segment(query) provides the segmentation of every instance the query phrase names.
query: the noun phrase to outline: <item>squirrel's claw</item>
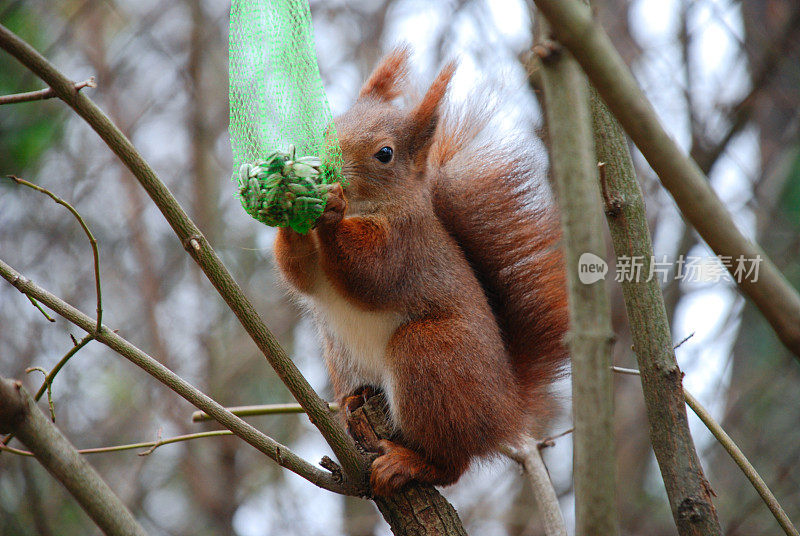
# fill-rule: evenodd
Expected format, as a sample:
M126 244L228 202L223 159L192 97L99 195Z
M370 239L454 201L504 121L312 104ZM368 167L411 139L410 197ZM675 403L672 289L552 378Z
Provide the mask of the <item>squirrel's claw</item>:
M346 412L346 416L349 418L351 414L364 405L369 398L377 394L380 391L370 385L365 385L355 390L352 395L346 397L343 403Z

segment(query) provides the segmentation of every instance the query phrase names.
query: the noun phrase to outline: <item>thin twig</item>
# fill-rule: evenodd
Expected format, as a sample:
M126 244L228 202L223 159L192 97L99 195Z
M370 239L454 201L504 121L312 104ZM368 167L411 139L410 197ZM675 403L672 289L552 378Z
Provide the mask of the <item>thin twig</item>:
M611 368L613 372L619 373L622 374L640 376L640 372L638 370L629 368L625 368L616 366L612 366Z
M773 494L759 474L732 439L707 411L689 392L684 389L684 397L688 405L706 426L735 462L750 481L781 527L788 536L800 536L797 530Z
M76 341L72 335L70 334L74 344L73 346L46 375L43 383L37 392L34 396L35 401L40 400L46 390L48 394L48 400L51 407L53 422L55 422L55 417L52 399L52 394L51 387L56 375L70 359L74 355L89 342L94 339L94 335L90 333L85 336L80 342ZM7 445L15 435L11 432L0 441L0 445ZM34 367L38 369L45 370L40 367Z
M92 250L96 297L97 322L94 333L98 332L102 324L102 300L99 259L99 247L97 241L85 221L76 209L69 203L48 189L13 175L6 176L15 183L30 188L47 195L56 203L64 207L75 217L89 241ZM94 338L94 334L90 333L79 342L75 344L46 376L44 382L35 395L33 400L38 401L47 389L51 412L55 423L55 416L52 410L51 386L55 377L67 362L74 355ZM29 300L52 322L56 322L41 307L32 296L27 295ZM7 434L2 441L2 445L7 445L13 437L13 434Z
M50 99L58 96L56 92L51 88L47 88L45 89L22 93L0 96L0 105L27 102ZM96 81L94 77L90 77L90 78L82 82L74 84L74 88L76 92L86 87L94 88L97 87Z
M146 448L148 450L138 453L139 456L146 456L150 454L157 448L164 445L204 438L211 437L228 436L235 435L229 430L216 430L183 435L154 441L102 447L79 449L76 451L81 454L94 454L116 452ZM0 445L0 450L23 456L33 456L33 452Z
M98 243L83 218L73 206L46 188L35 184L14 175L8 175L7 177L17 184L23 185L47 195L55 202L60 205L65 207L77 220L88 239L92 249L94 265L94 272L96 292L97 310L97 326L95 331L99 331L102 321L102 299L100 278L99 255Z
M257 416L279 414L306 413L301 405L296 403L284 403L282 404L255 405L228 407L226 409L235 415L242 417ZM191 418L192 422L203 422L213 420L209 415L202 411L195 411ZM339 410L338 404L332 402L328 402L329 409L334 412Z
M56 420L55 415L54 405L52 397L51 383L48 380L49 373L42 367L38 366L33 366L35 367L30 367L25 370L26 374L35 371L41 372L45 377L42 389L46 389L47 394L48 398L48 405L51 417L51 420L54 424ZM8 444L4 440L4 444ZM10 435L6 437L10 437Z
M54 323L55 319L48 314L41 306L37 301L29 296L28 297L29 301L31 302L33 306L37 308L45 317L49 322Z
M34 400L38 401L41 397L45 389L45 388L49 389L55 377L67 362L74 355L94 338L94 334L88 334L70 349L59 361L45 378L45 382L39 389L35 395Z
M749 480L773 515L787 536L800 536L798 532L770 489L756 470L736 444L724 430L713 418L707 410L684 387L683 395L687 405L688 405L727 452ZM639 375L639 370L617 367L611 367L614 372L630 375Z
M729 122L728 131L710 148L704 148L709 142L699 144L692 154L701 169L707 174L733 138L747 126L750 122L754 108L754 104L768 85L771 79L776 73L780 72L778 68L783 60L791 56L791 47L798 32L797 28L800 21L800 6L797 6L787 19L782 30L778 34L774 41L765 47L765 51L760 59L749 64L758 66L758 70L751 77L752 82L750 91L734 105L726 110Z
M694 331L687 336L675 345L673 346L673 350L676 350L693 337L694 337L695 333Z
M537 445L539 449L547 448L553 446L556 440L560 438L573 433L575 428L571 427L571 428L557 434L550 436L538 441Z

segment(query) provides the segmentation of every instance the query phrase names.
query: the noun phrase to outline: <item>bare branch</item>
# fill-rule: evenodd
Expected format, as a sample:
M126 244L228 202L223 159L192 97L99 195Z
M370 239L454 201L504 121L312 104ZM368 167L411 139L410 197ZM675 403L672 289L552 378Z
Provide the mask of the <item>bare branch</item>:
M56 203L65 207L77 220L88 239L90 243L93 255L96 298L97 304L97 331L102 324L102 298L100 278L99 255L99 250L97 241L82 217L72 205L49 190L41 186L37 185L13 175L7 177L17 184L23 185L47 195ZM40 394L36 398L37 401L41 395Z
M715 163L731 141L750 121L753 110L753 105L764 90L778 69L784 59L790 56L789 50L795 40L800 24L800 6L797 6L775 39L767 47L760 61L756 62L758 69L752 76L752 88L743 98L728 111L730 126L724 135L712 146L708 147L702 143L693 148L692 155L700 168L704 173L708 174Z
M0 105L27 102L50 99L58 96L52 88L47 88L41 90L2 96L0 96ZM90 78L82 82L77 83L73 85L75 92L87 87L93 88L97 87L94 76Z
M706 426L735 462L750 481L784 531L789 536L800 536L797 530L764 481L736 444L724 430L713 418L708 412L689 392L684 389L684 397L687 404Z
M284 404L254 405L244 406L228 407L225 409L240 417L296 413L306 413L300 404L286 403ZM203 422L213 420L209 415L202 411L197 411L193 413L191 418L192 422ZM333 402L328 402L330 409L335 412L339 410L339 405Z
M335 418L327 405L311 387L262 320L209 243L147 162L115 124L84 93L75 91L72 82L32 47L4 26L0 25L0 46L43 80L92 127L137 179L167 220L183 246L200 267L295 398L306 410L312 423L318 428L338 458L346 474L355 480L367 473L366 461L356 448L354 442Z
M94 448L77 449L77 453L85 455L90 454L109 453L146 448L147 450L139 453L138 456L145 456L150 454L157 448L164 445L211 437L228 436L235 435L229 430L216 430L210 431L183 435L165 439L159 439L154 441ZM0 450L14 454L24 456L35 456L32 452L0 445Z
M654 110L601 27L593 21L589 8L576 0L535 0L536 4L554 27L558 38L576 58L601 96L650 164L674 199L684 216L695 228L716 254L732 258L761 259L759 279L741 278L737 283L742 292L752 300L772 326L779 338L800 359L800 295L788 282L760 247L746 238L738 229L728 211L711 187L707 179L695 162L688 158L662 127Z
M47 195L56 203L64 207L75 217L89 241L92 251L96 298L97 321L95 331L96 333L102 324L102 299L99 258L99 247L97 241L85 221L76 209L69 203L48 189L10 174L7 178L17 184L25 186ZM33 400L38 401L47 390L53 421L55 423L55 417L51 395L51 389L52 383L59 372L74 355L94 338L93 333L89 333L80 343L76 343L64 356L49 373L45 373L45 380L35 395ZM52 322L56 322L38 305L35 299L28 295L29 300ZM12 433L2 439L2 445L7 445L13 437Z
M212 416L215 420L254 447L284 467L322 488L342 494L359 495L359 490L345 483L336 482L330 475L298 456L289 449L224 409L220 404L195 387L153 358L104 325L95 334L96 339L124 357L178 394L192 404ZM94 333L96 326L95 320L35 284L17 272L0 259L0 276L7 280L22 293L33 297L67 320L86 331Z
M50 316L41 306L36 300L30 297L28 297L29 300L34 307L36 307L49 322L54 323L55 319Z
M567 531L563 516L559 506L558 497L553 485L541 454L540 447L546 440L540 441L530 438L526 443L525 447L519 450L508 448L503 451L509 458L520 464L527 475L536 501L543 518L543 522L546 536L567 536Z
M24 371L28 374L35 371L41 372L45 376L45 380L41 388L45 388L48 396L48 407L50 412L51 420L54 424L56 422L54 404L52 398L52 394L51 383L47 381L48 376L48 372L42 367L38 366L30 367ZM4 440L3 444L7 444L7 441ZM6 437L10 439L10 435Z
M680 535L709 535L722 534L709 485L704 475L689 428L682 396L682 375L676 361L662 293L657 278L623 278L621 286L635 352L642 373L641 382L647 415L649 437L662 475L675 523ZM595 144L598 159L605 162L604 187L607 191L607 197L619 203L616 212L606 210L606 216L616 256L643 260L642 274L649 274L653 254L643 196L636 177L624 132L593 89L592 104Z
M147 536L145 532L122 502L86 461L78 454L70 443L45 416L19 382L0 377L0 432L14 432L21 441L29 448L37 459L69 492L98 526L108 535L131 536Z
M456 510L432 485L413 482L387 497L375 496L373 500L394 534L398 536L466 536L466 532ZM380 394L369 397L363 404L348 415L348 428L363 449L374 454L380 450L379 440L392 438L396 431L390 423L385 396Z

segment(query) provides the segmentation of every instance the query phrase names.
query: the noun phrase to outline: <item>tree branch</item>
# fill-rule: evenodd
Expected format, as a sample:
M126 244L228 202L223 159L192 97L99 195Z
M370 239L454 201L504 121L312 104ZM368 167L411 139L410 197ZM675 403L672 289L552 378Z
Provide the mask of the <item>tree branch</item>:
M335 481L331 475L312 465L283 445L277 442L226 410L220 404L186 381L166 367L105 326L101 327L94 338L121 355L178 394L192 404L212 416L215 420L277 463L320 487L340 494L357 495L362 494L356 485ZM28 280L0 259L0 275L21 292L36 299L64 318L87 332L94 332L96 325L94 320L72 306Z
M89 241L92 250L95 285L97 319L95 332L99 330L102 323L102 298L99 259L99 247L97 241L85 221L77 210L69 203L48 189L25 180L13 175L7 177L17 184L22 185L47 195L57 204L65 207L74 217L78 222ZM52 401L50 393L52 383L59 372L73 356L94 338L94 334L90 333L79 342L74 344L72 348L68 351L49 373L45 373L45 378L42 385L34 396L34 400L38 401L47 390L52 413ZM32 297L28 296L29 300L50 320L54 322ZM8 434L0 443L7 446L14 434ZM53 411L53 420L55 423L55 416Z
M593 21L589 8L576 0L533 0L553 26L559 39L574 55L603 99L650 164L674 199L684 216L695 228L716 254L733 258L761 259L758 281L742 278L737 283L741 291L751 299L770 323L780 339L800 359L800 297L760 247L747 239L737 228L730 214L711 187L696 163L686 157L660 124L655 112L602 28Z
M550 33L542 18L541 36L534 50L542 60L542 77L553 170L564 233L563 243L567 273L570 326L567 338L571 354L574 434L574 473L576 534L619 534L616 504L616 466L613 430L613 395L610 369L614 337L611 325L609 300L602 279L583 284L578 270L586 255L603 258L606 252L603 234L596 232L602 224L600 193L597 183L586 78L575 61L556 43L550 40Z
M707 410L684 387L683 394L686 403L698 417L740 468L756 490L784 531L789 536L800 536L798 532L773 494L759 474L736 444L718 423L713 418ZM612 367L613 371L621 374L634 375L641 375L638 370L619 367Z
M504 453L511 459L520 464L527 475L532 488L535 499L543 516L543 523L546 536L567 536L567 531L563 516L559 505L558 498L540 451L540 442L530 437L524 448L519 450L505 449Z
M99 256L99 250L97 241L85 221L76 209L69 203L52 192L48 189L25 180L13 175L9 175L8 178L17 184L22 185L45 194L51 198L55 203L65 207L74 217L78 222L89 241L92 250L97 308L97 321L96 325L98 330L102 324L102 297L100 277ZM37 399L42 395L37 395Z
M172 194L132 144L112 121L84 94L75 90L73 83L33 48L4 26L0 25L0 46L48 84L61 99L69 105L88 123L134 175L159 209L187 251L200 267L295 398L305 408L311 422L318 428L339 460L347 475L354 481L364 478L367 473L365 460L356 449L354 442L336 420L327 405L312 388L263 322L252 305L201 232L188 216Z
M684 389L683 393L686 403L700 419L728 453L749 480L771 512L787 536L800 536L800 535L783 509L764 481L736 444L724 430L713 418L710 414L689 392Z
M161 446L181 442L210 437L228 436L235 435L229 430L215 430L211 431L188 434L154 441L120 445L79 449L75 452L84 455L116 452L146 448L147 450L139 453L138 456L145 456L149 455ZM35 456L32 452L4 446L0 446L0 450L23 456Z
M50 99L58 96L52 88L47 88L45 89L22 93L0 96L0 105L27 102ZM91 77L83 82L75 83L73 87L76 92L86 87L94 88L97 87L96 82L94 77Z
M306 413L300 404L286 403L284 404L254 405L229 407L224 408L239 417L294 413ZM193 413L191 418L192 422L203 422L213 420L209 415L202 411L197 411ZM335 412L339 410L339 405L333 402L327 402L330 409Z
M146 536L146 532L136 521L131 513L95 471L40 410L19 381L12 381L0 376L0 432L14 432L21 441L29 448L40 463L63 485L98 526L108 535L131 536Z
M458 515L453 507L433 486L412 482L389 497L372 497L395 536L468 536ZM384 396L379 394L371 397L348 417L348 428L363 449L373 453L378 452L378 440L394 438L394 430L389 423Z
M710 487L704 475L689 429L686 411L682 396L682 374L677 364L663 298L657 277L649 277L653 253L643 198L635 173L627 142L621 128L597 95L593 93L592 103L595 144L598 159L602 162L601 182L606 205L605 210L616 258L626 256L644 261L640 277L623 278L621 285L632 338L641 373L641 380L647 413L649 436L663 479L678 532L682 535L707 535L721 534Z

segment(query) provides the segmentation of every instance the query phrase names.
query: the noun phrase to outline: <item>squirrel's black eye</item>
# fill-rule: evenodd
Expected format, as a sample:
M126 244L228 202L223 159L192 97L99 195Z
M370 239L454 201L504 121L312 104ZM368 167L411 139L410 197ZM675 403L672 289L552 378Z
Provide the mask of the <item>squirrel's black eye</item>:
M384 164L390 162L393 156L393 151L391 147L385 146L380 149L379 151L375 153L374 157L380 162Z

